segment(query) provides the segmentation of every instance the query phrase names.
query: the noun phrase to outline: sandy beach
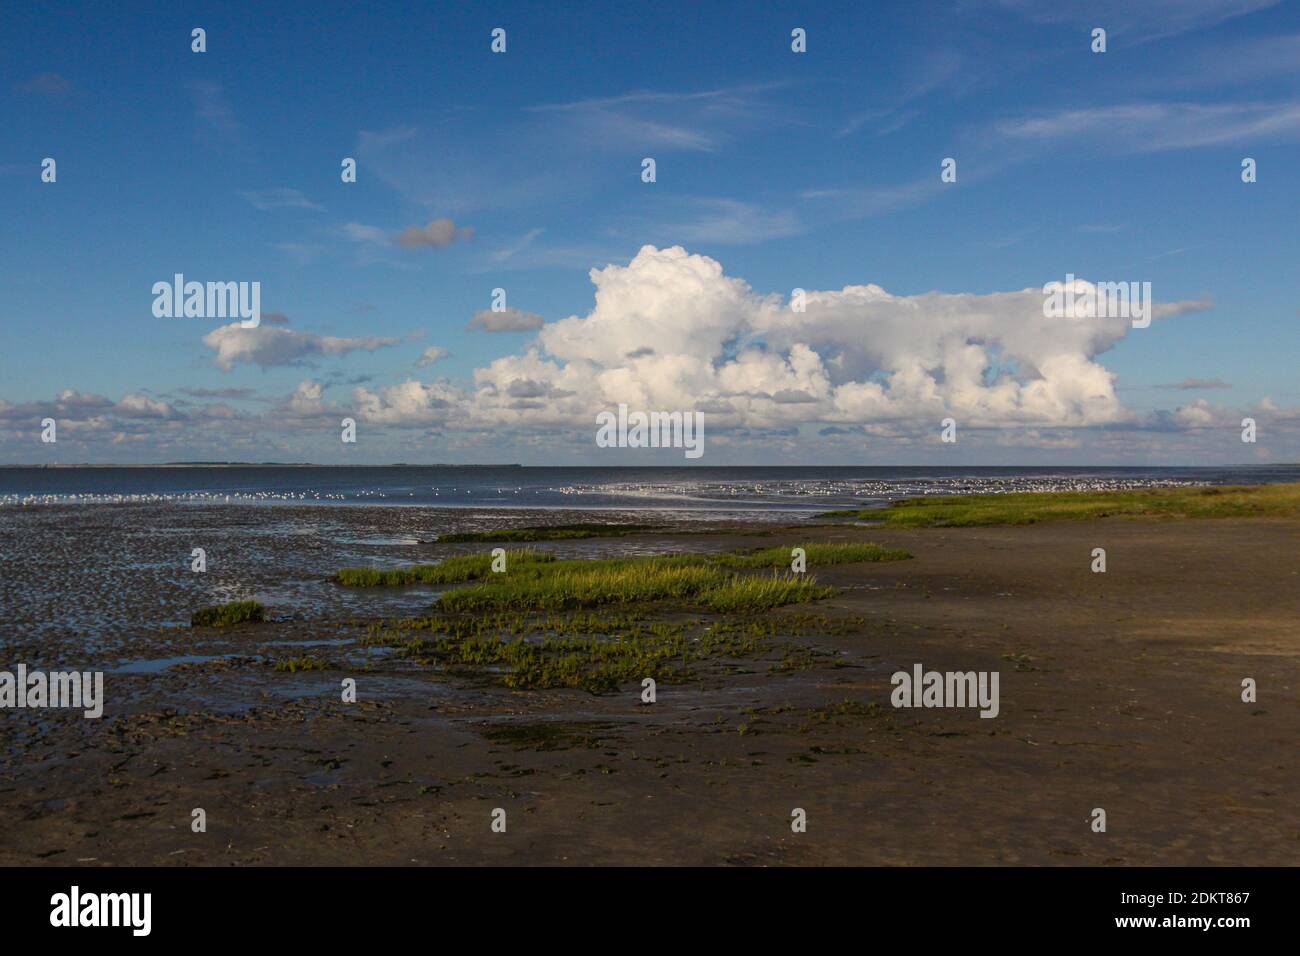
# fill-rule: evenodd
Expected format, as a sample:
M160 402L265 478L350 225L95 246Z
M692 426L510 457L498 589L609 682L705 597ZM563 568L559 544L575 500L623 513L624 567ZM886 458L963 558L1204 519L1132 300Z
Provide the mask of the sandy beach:
M107 671L105 717L90 721L68 711L10 712L0 724L0 864L173 865L392 864L845 864L1250 865L1300 862L1297 666L1300 661L1300 522L1273 520L1112 519L1014 527L886 529L852 523L656 531L611 539L537 544L562 556L664 554L867 540L911 552L911 560L808 568L818 581L841 589L833 598L768 611L774 632L752 654L704 662L688 682L658 684L656 703L644 705L637 682L600 695L576 688L511 689L485 675L445 674L364 641L374 620L428 606L428 590L365 591L313 613L308 603L262 622L219 628L131 626L78 651L71 636L27 626L9 646L9 661ZM1000 673L1000 713L985 720L973 709L895 709L889 675L919 663L928 669ZM442 545L420 540L420 510L373 507L325 518L355 523L358 540L400 536L402 561L485 551L492 545ZM69 510L60 544L48 536L11 569L9 588L55 564L48 549L104 540L104 520L149 526L159 515L142 508L129 515ZM273 551L315 589L338 589L324 577L347 562L309 537L278 536ZM113 581L69 582L112 609L167 600ZM324 662L324 669L290 673L270 665L304 653ZM181 525L230 520L222 509L190 509ZM1092 573L1090 553L1106 548L1108 572ZM340 682L356 679L357 703L341 701ZM1258 701L1241 701L1244 677L1258 683ZM1091 830L1093 808L1107 811L1106 833ZM806 811L807 832L791 832L794 809ZM190 829L195 807L206 811L206 833ZM504 834L490 826L497 808L507 813Z

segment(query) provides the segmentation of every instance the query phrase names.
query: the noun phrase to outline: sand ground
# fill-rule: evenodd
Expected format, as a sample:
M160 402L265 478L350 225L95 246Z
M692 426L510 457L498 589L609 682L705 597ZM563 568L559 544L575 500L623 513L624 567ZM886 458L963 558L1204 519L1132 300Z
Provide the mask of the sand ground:
M1010 528L892 531L851 526L719 538L727 546L870 539L911 550L913 561L809 569L845 591L819 606L824 613L866 619L852 634L814 638L819 663L787 673L763 658L680 688L660 683L656 704L642 705L637 685L610 695L470 686L378 662L361 675L346 668L291 677L254 663L251 650L281 639L344 638L357 629L345 621L253 624L209 640L201 650L237 655L153 674L109 675L116 703L102 721L11 710L0 716L0 864L885 864L1240 865L1300 863L1300 668L1300 524L1274 521L1105 521ZM890 674L919 662L927 669L1000 672L1000 716L988 721L972 710L890 708ZM339 701L339 680L357 676L359 703ZM699 538L660 536L657 545L692 550ZM1242 703L1240 682L1249 676L1258 684L1258 702ZM1095 547L1107 550L1107 573L1089 571ZM192 809L206 810L207 832L191 832ZM794 807L807 811L807 832L790 830ZM493 809L506 810L506 833L490 829ZM1107 812L1105 834L1089 827L1098 806Z

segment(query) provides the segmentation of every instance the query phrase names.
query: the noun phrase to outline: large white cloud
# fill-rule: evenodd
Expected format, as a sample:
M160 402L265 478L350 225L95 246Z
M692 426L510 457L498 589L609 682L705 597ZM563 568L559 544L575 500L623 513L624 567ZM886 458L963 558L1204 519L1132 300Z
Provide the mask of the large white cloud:
M741 279L727 276L718 261L677 248L644 247L629 264L591 270L596 302L591 312L546 325L525 353L499 359L475 373L474 392L458 396L463 416L477 425L496 424L588 426L596 411L620 403L649 410L706 410L723 426L768 428L811 423L864 426L882 423L913 423L930 428L947 415L970 427L1084 427L1120 423L1129 419L1116 394L1113 374L1095 359L1127 334L1151 334L1150 329L1132 330L1128 318L1047 318L1042 288L984 295L931 293L898 297L873 284L805 293L803 312L774 295L758 295ZM1157 308L1157 318L1200 307L1202 303L1173 303ZM535 400L519 401L520 381L530 382ZM383 420L393 421L393 408L384 407Z
M589 273L596 288L594 309L585 317L572 316L543 329L538 339L549 353L563 360L586 359L608 368L619 366L629 354L642 350L674 354L716 357L725 341L752 326L756 309L763 304L742 280L726 277L720 264L711 258L691 254L676 246L661 250L645 245L628 266L610 265ZM775 300L768 301L770 308L775 309Z

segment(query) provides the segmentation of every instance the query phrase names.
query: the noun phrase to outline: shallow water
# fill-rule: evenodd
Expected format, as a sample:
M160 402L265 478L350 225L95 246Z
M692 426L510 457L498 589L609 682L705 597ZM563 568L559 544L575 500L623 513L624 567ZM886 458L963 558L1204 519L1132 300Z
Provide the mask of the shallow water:
M503 513L423 508L230 507L155 503L101 505L56 505L6 510L0 525L0 600L8 625L0 637L0 647L39 651L44 659L70 649L112 653L131 646L134 633L170 627L183 639L195 608L238 600L259 600L272 620L321 623L321 638L330 638L331 623L346 619L418 614L428 609L444 588L424 585L395 588L344 588L330 580L339 567L367 565L385 567L440 560L449 554L480 553L492 544L434 544L440 533L575 520L647 523L645 513L609 512L556 515L553 511ZM561 557L663 553L669 545L630 538L539 543ZM191 571L192 549L206 551L207 572Z
M1092 489L1300 479L1300 468L1208 469L916 469L816 468L801 469L233 468L0 468L0 600L7 626L0 634L0 649L42 660L75 662L85 652L131 659L130 648L139 632L175 627L175 638L185 638L191 613L200 606L250 599L262 602L273 620L319 623L323 640L341 620L422 613L443 588L349 589L332 583L333 572L350 565L390 567L492 548L482 543L437 545L440 534L506 527L583 522L636 523L691 530L805 520L832 507L879 505L904 495L991 493L1033 490ZM560 557L666 554L681 546L663 538L638 536L538 543ZM191 572L191 551L206 551L207 572ZM719 545L705 536L691 541L691 550L709 550ZM524 507L530 497L546 507Z
M910 495L1033 490L1113 489L1161 485L1300 480L1300 468L1289 466L1195 468L1017 467L818 467L556 468L409 466L370 467L292 466L81 467L0 467L0 507L54 504L187 503L203 505L306 504L330 506L378 504L487 509L544 508L611 509L668 509L686 513L721 509L778 510L817 510Z

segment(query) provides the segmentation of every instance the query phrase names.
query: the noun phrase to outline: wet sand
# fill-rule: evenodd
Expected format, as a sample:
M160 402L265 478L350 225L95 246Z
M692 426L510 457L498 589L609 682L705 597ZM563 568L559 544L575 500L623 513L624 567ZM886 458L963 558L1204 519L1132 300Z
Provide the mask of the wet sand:
M361 610L213 630L143 628L102 646L95 661L109 667L171 656L214 657L151 672L142 662L106 676L109 702L99 722L56 711L0 713L0 864L882 864L1243 865L1300 863L1300 776L1294 760L1300 733L1300 524L1274 521L1106 521L1011 528L893 531L846 526L573 542L593 554L626 547L671 552L820 541L870 540L912 551L912 561L809 569L844 592L814 607L830 617L864 618L851 632L793 639L810 666L781 670L782 641L767 654L711 669L687 685L659 684L657 703L642 705L638 685L602 697L575 690L521 691L429 674L414 664L349 643L365 629ZM890 674L919 662L929 670L1000 671L1000 716L988 721L973 710L891 708ZM79 667L61 641L11 640L8 658ZM301 653L321 655L331 669L295 674L275 672L266 660ZM359 702L341 703L338 683L355 677ZM1107 548L1108 573L1088 570L1094 547ZM1258 703L1240 701L1245 676L1258 682ZM191 833L191 809L206 810L207 833ZM792 809L807 811L807 833L791 832ZM1089 828L1096 806L1107 812L1107 833ZM491 831L493 809L506 810L506 833ZM324 555L316 574L347 563ZM277 642L334 641L302 650Z

